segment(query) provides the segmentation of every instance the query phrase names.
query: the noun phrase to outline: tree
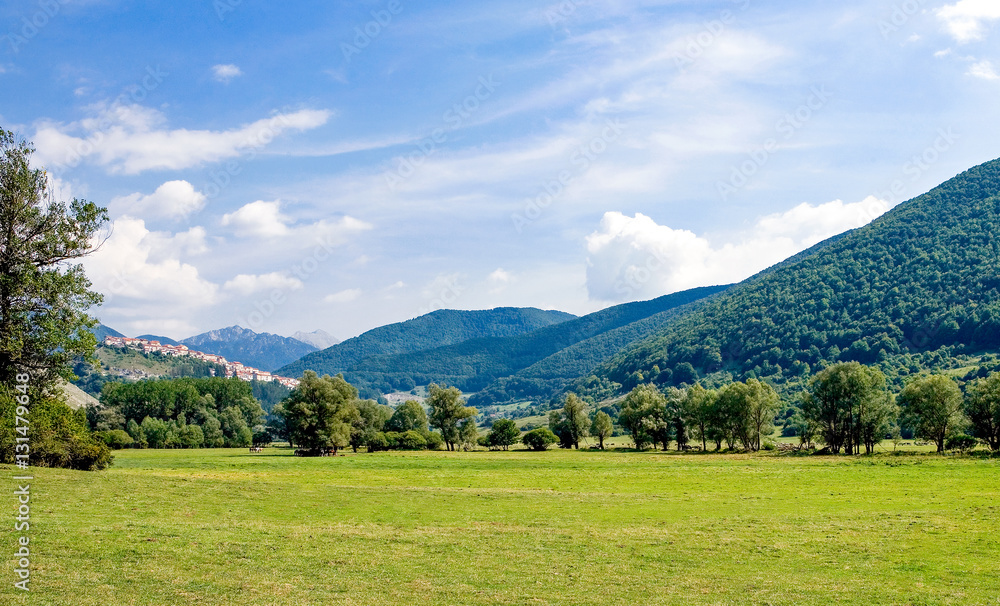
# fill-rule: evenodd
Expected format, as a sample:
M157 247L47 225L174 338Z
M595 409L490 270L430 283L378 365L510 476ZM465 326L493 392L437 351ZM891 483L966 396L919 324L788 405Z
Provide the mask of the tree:
M88 329L97 323L85 312L102 301L102 296L89 290L91 285L81 264L71 264L94 250L94 238L108 219L107 211L90 202L74 199L70 204L54 199L44 170L31 168L32 146L0 127L0 383L12 384L18 373L30 372L32 383L50 392L58 377L73 379L69 363L78 356L92 356L97 341Z
M349 444L352 425L360 415L356 405L358 394L357 390L344 380L342 374L335 377L326 375L321 378L313 371L306 371L300 380L299 386L280 404L289 434L296 444L314 452L321 452L330 448L335 455L337 450Z
M834 364L811 378L808 392L803 396L802 413L806 420L817 425L819 434L832 452L851 454L858 452L862 443L870 451L875 446L871 440L877 437L881 419L891 419L894 413L887 395L885 375L878 369L864 366L856 362Z
M985 443L991 450L996 451L1000 450L1000 372L995 372L987 377L974 382L969 389L965 403L965 411L971 422L974 435Z
M524 434L522 438L522 443L530 449L536 451L544 451L551 445L557 442L558 438L548 428L538 428Z
M610 416L606 413L602 411L597 411L594 415L593 421L589 432L598 439L600 449L604 450L604 441L613 434L613 424Z
M386 430L400 432L415 430L422 433L428 431L428 417L422 405L418 402L414 400L408 400L394 410L386 425Z
M636 387L627 394L622 405L619 421L630 433L636 449L642 450L648 445L656 441L655 431L659 422L657 418L666 407L666 400L663 394L654 386L650 384L644 384Z
M566 430L569 435L569 440L573 447L578 449L580 440L588 435L590 423L585 411L585 404L579 397L571 393L566 396L562 414L565 422Z
M707 440L709 436L709 428L711 420L711 414L716 392L707 390L699 384L695 384L686 390L681 405L681 409L688 426L692 428L694 436L702 441L702 451L707 450Z
M944 452L947 438L964 428L966 422L962 410L962 394L957 384L949 377L942 375L932 375L911 380L899 395L899 403L903 413L905 422L914 428L917 437L933 441L937 447L937 452Z
M749 430L748 441L750 445L750 450L757 451L761 449L761 437L772 433L775 414L780 410L781 403L777 393L771 385L761 382L756 379L750 379L746 382L748 390L748 400L746 404L746 410Z
M458 430L459 437L458 444L463 450L473 450L478 443L479 434L477 425L473 416L465 418L459 425Z
M505 451L512 445L518 442L522 434L514 421L509 419L497 419L492 423L491 430L488 436L488 446L492 448L500 448Z
M404 428L389 428L389 422L394 413L390 407L379 404L371 400L365 400L355 403L359 414L352 423L350 445L355 453L361 447L366 445L378 432L391 431L399 433L405 433L414 429L411 425ZM426 432L426 422L422 433Z
M442 437L449 451L455 451L455 445L462 443L459 425L463 420L475 418L477 412L475 408L465 406L461 393L456 387L444 388L432 383L428 388L429 395L426 402L430 410L429 420L431 425L439 429ZM471 428L475 428L474 421Z

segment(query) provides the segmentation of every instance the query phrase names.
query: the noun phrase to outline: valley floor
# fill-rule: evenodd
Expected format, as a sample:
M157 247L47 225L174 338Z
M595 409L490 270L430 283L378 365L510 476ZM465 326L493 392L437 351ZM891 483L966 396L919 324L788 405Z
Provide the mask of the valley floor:
M32 591L28 596L12 588L16 537L11 523L3 522L1 604L135 605L480 604L998 604L1000 545L1000 460L913 454L849 458L777 455L700 455L589 451L350 454L337 458L300 459L283 449L267 449L259 455L240 450L119 451L113 469L98 474L36 468L32 485ZM14 499L9 491L4 515L14 518ZM6 465L0 473L10 479L15 471Z

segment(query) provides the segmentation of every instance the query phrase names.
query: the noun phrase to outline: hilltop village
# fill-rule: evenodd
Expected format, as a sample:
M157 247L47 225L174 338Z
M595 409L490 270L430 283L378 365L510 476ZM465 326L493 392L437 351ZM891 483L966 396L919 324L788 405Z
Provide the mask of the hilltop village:
M185 356L225 366L226 377L234 377L247 382L255 380L265 382L277 382L291 389L295 389L300 381L296 379L274 375L269 372L246 366L239 362L231 362L222 356L193 350L182 344L174 345L162 344L158 341L135 338L109 336L103 341L104 346L141 350L144 354L157 353L169 356Z

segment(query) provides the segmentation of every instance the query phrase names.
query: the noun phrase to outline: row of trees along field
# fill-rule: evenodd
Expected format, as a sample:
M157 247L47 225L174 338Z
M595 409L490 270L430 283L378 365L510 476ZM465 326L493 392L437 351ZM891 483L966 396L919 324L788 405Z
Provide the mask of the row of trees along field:
M426 402L427 410L417 401L408 401L393 409L370 400L360 400L356 389L340 375L319 377L314 371L306 371L297 389L273 410L272 432L308 454L331 451L335 454L339 449L351 446L355 451L363 447L370 451L397 449L410 450L437 449L444 445L448 450L469 449L477 444L476 408L466 407L459 389L429 385ZM436 428L439 432L431 432L430 427Z
M811 446L814 441L823 443L832 453L871 453L881 440L898 438L903 427L911 429L915 437L934 443L939 452L949 449L970 449L980 442L994 451L1000 450L1000 372L967 383L965 393L954 379L944 375L919 376L911 379L897 396L890 393L885 376L879 369L852 362L832 365L812 377L790 422L803 446ZM698 442L704 451L713 443L716 450L740 448L751 451L772 447L767 441L774 429L774 418L783 406L777 392L770 385L752 378L710 391L697 384L686 389L668 388L665 392L650 383L633 388L621 402L617 422L629 433L637 449L660 446L666 451L673 441L679 451L691 448L691 442ZM611 417L601 410L589 417L583 412L583 403L570 393L562 409L550 412L549 427L563 447L578 447L580 438L590 432L602 443L610 433Z
M241 447L268 440L264 425L265 411L254 397L251 384L235 378L212 377L141 381L134 383L106 383L102 389L101 406L88 408L88 419L97 436L113 447L160 448Z

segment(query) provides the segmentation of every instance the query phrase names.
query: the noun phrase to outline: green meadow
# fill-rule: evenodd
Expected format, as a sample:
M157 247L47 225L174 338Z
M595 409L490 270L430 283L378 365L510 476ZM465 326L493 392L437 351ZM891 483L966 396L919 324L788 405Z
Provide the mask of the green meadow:
M490 604L1000 604L1000 459L909 453L856 457L797 456L788 454L716 455L585 451L349 454L339 457L303 459L275 447L257 455L240 450L118 451L114 467L102 473L35 468L32 486L32 592L13 590L15 497L5 489L2 605L141 605ZM15 470L0 467L8 487Z

